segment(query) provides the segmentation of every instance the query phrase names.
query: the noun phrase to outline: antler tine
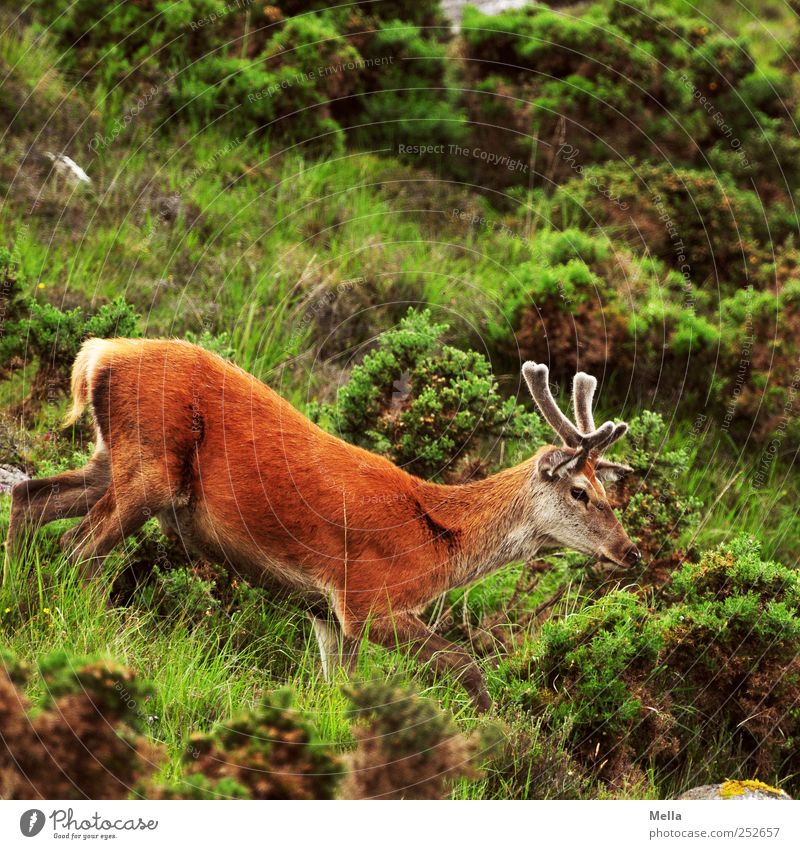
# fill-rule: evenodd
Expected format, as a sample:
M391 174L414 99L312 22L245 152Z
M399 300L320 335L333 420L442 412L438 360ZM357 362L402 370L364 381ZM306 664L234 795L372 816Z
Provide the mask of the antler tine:
M628 430L628 424L623 421L612 426L612 430L605 440L594 447L593 452L595 458L599 457L615 442L624 436Z
M592 403L597 384L596 378L584 372L577 372L573 380L573 402L575 421L579 431L588 434L596 429L592 412Z
M587 434L582 436L580 448L588 455L598 456L600 448L610 443L615 429L614 422L607 421L598 428Z
M522 373L536 403L545 419L567 447L576 448L581 447L584 438L559 408L550 392L548 380L549 371L546 365L527 361L522 368Z

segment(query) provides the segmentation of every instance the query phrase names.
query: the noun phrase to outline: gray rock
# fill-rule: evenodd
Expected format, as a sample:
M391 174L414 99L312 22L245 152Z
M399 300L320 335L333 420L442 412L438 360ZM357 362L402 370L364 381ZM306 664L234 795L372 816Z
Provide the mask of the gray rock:
M0 493L9 492L14 485L25 480L29 480L29 476L23 471L11 465L0 464Z
M688 791L679 796L677 800L791 800L790 796L783 791L756 780L748 780L738 781L730 780L723 783L699 786Z

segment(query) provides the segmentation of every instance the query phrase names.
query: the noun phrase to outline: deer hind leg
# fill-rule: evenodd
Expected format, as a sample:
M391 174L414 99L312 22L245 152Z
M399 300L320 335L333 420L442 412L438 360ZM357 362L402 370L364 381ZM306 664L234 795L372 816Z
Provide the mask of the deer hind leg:
M343 668L349 676L354 672L358 659L360 647L360 640L346 635L341 627L330 617L324 618L313 613L308 613L312 624L319 648L324 677L327 682L331 680L336 668Z
M141 500L118 497L115 489L112 485L89 511L77 527L70 532L70 542L74 542L74 548L70 554L71 561L79 564L84 580L89 581L97 575L105 559L112 549L137 530L146 522L151 512Z
M30 480L17 484L12 491L12 504L7 544L9 550L17 550L24 536L32 530L61 518L73 518L86 515L103 495L108 487L110 479L110 470L107 452L102 451L95 454L88 464L81 469L68 471L48 478Z
M144 463L138 455L127 458L117 455L112 466L111 481L105 492L75 528L71 530L67 541L72 548L70 556L73 562L79 563L85 580L90 580L97 575L107 555L128 536L134 533L151 517L163 510L174 499L161 469L156 463Z
M481 672L475 660L460 647L436 634L418 617L409 613L401 613L390 617L374 620L369 624L368 635L369 640L388 649L400 648L413 654L422 661L429 662L433 669L440 673L449 673L455 675L470 696L477 710L483 712L491 708L491 701Z

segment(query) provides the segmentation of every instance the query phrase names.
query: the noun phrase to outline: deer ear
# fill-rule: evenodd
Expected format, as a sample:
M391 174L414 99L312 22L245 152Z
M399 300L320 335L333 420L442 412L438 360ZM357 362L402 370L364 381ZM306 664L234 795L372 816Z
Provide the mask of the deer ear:
M536 467L538 475L547 480L557 480L581 470L586 462L586 454L580 451L573 451L556 448L551 448L543 453L538 459Z
M618 481L627 475L633 472L632 467L614 462L600 459L595 464L595 473L598 479L605 483L613 483Z

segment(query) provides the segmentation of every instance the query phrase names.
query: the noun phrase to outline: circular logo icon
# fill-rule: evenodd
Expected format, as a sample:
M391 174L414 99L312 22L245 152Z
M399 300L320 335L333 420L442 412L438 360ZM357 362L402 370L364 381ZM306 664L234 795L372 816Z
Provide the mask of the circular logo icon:
M30 837L38 835L44 827L45 821L45 815L40 809L30 809L22 814L20 818L20 829L23 835Z

